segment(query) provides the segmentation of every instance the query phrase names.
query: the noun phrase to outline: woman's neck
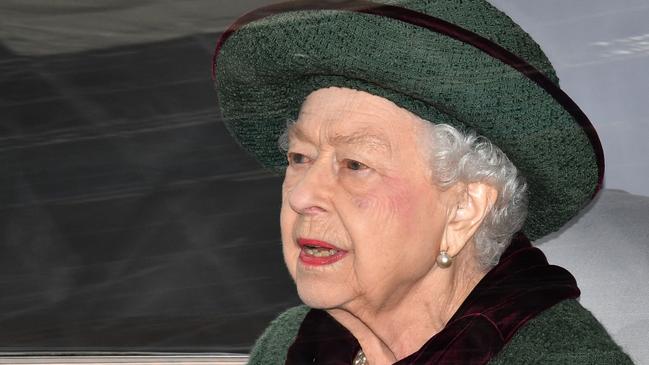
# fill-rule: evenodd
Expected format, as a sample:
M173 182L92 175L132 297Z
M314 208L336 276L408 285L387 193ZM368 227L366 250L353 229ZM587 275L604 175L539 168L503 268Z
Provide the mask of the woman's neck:
M444 269L436 267L417 283L413 284L402 298L390 298L390 305L379 305L360 300L339 309L328 310L329 314L350 331L360 344L371 365L391 364L417 351L433 336L442 330L473 289L486 273L475 265L473 259L461 254L455 260L451 267Z

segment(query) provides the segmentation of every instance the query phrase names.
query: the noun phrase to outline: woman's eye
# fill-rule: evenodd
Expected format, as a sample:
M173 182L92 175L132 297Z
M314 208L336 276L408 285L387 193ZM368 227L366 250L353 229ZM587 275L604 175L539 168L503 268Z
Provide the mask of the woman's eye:
M288 153L288 160L289 164L293 165L294 164L300 164L307 163L308 159L305 155L298 153L290 152L292 153Z
M346 160L345 163L346 167L351 170L357 171L359 170L363 170L368 168L368 166L360 162L353 160Z

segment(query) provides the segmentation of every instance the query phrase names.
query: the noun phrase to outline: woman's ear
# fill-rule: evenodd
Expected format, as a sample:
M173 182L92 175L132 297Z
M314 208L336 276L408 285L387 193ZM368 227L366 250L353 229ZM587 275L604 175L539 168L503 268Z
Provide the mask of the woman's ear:
M446 251L452 257L456 256L472 238L478 228L482 223L488 211L491 209L497 198L497 192L495 188L488 184L480 182L473 182L475 183L463 184L455 191L457 204L453 206L449 210L448 220L441 249Z

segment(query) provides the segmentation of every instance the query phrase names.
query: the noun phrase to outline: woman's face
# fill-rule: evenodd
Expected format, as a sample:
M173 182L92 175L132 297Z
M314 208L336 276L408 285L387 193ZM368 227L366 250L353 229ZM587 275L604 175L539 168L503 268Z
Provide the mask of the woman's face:
M302 106L299 117L289 134L288 166L283 185L281 224L284 257L290 273L295 281L301 298L309 306L326 309L343 308L356 305L366 308L382 308L395 304L433 269L447 219L446 196L435 187L420 141L421 123L415 116L387 100L364 92L340 88L328 88L312 92Z

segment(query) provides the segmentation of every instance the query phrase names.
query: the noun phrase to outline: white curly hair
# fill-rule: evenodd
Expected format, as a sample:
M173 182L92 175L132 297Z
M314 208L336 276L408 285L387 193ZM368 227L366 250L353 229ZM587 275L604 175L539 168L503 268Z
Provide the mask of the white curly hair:
M475 234L474 239L478 262L487 269L496 265L500 257L510 243L513 235L521 229L527 216L527 185L524 178L503 151L485 137L477 135L473 132L465 133L448 124L435 124L421 119L425 131L422 135L422 143L431 163L436 185L442 189L447 189L459 182L463 183L484 182L497 190L497 198Z

